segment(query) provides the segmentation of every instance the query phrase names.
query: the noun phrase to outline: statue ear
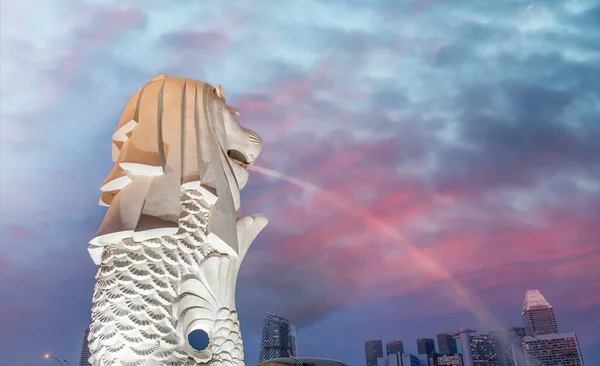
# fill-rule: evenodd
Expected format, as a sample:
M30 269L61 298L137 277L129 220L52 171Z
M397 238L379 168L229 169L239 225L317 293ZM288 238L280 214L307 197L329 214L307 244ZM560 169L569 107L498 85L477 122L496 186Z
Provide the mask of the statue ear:
M223 88L221 84L219 84L215 89L215 91L218 97L224 101L226 101L226 96L224 92Z

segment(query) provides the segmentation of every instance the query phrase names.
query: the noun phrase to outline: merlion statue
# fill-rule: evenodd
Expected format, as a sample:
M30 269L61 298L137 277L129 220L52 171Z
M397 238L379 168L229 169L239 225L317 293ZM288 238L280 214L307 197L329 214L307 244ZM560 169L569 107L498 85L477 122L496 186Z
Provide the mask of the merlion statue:
M106 216L88 249L95 263L99 265L93 298L92 319L89 336L90 362L96 366L125 365L244 365L242 340L235 304L235 288L240 265L251 243L269 221L262 215L240 216L240 191L248 181L247 166L255 161L261 150L261 139L253 132L240 126L236 119L238 112L226 103L226 97L221 86L214 87L201 81L161 75L153 79L133 95L126 107L113 138L112 148L114 167L102 185L100 204L109 207ZM207 343L199 347L191 339L204 336Z

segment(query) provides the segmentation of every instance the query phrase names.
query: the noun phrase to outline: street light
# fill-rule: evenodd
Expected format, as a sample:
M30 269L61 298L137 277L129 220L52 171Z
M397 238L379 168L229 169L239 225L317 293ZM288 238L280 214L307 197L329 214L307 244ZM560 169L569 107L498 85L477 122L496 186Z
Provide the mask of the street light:
M62 362L57 358L49 354L46 354L44 355L45 359L53 359L57 361L61 366L64 366L63 362L67 363L68 366L70 366L70 364L67 360L63 360Z

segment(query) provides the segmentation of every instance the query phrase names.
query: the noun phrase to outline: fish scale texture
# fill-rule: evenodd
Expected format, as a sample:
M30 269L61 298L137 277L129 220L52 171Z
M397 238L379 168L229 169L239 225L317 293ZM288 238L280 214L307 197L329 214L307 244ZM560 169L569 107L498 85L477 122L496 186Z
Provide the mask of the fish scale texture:
M180 280L186 274L202 274L202 265L207 256L221 255L207 243L206 230L210 208L198 190L183 191L178 232L174 235L138 242L129 237L105 248L97 276L93 298L92 319L89 336L90 362L95 366L190 365L243 365L243 348L237 313L227 308L217 309L209 348L212 352L212 360L203 363L186 352L184 346L186 341L183 336L177 333L177 318L175 304L180 293Z

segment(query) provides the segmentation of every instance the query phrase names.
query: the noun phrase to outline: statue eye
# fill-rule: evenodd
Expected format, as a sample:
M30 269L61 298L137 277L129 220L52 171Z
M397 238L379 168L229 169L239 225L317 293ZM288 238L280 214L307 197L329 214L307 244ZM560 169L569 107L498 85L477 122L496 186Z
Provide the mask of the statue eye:
M188 338L188 343L193 349L197 351L201 351L209 347L210 340L208 334L204 330L200 329L196 329L189 333Z

